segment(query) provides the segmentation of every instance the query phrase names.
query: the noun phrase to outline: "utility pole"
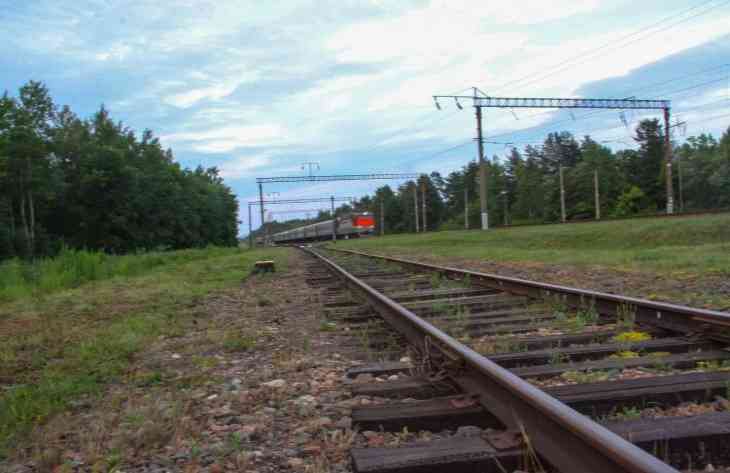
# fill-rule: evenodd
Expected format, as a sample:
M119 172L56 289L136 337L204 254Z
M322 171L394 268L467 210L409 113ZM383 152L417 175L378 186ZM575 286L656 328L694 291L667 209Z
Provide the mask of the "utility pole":
M466 177L465 179L464 184L464 202L465 216L464 218L465 230L469 230L469 215L468 194L468 189L466 181Z
M664 129L666 172L666 182L667 204L667 214L674 214L673 178L672 180L672 151L670 135L670 110L668 106L663 109L664 115Z
M601 220L600 192L599 181L598 169L594 169L594 182L595 204L595 216L596 220Z
M336 231L337 221L335 213L335 206L334 204L335 200L334 196L331 196L331 203L332 225L332 241L336 243Z
M598 172L597 168L594 172L594 182L595 204L595 216L596 220L600 220L601 218L600 196L599 189L599 183Z
M426 189L425 180L422 180L421 185L422 196L421 200L422 212L422 231L425 232L427 231L427 220L426 195L425 193Z
M669 125L669 109L668 107L664 109L665 133L665 151L667 171L667 213L674 213L674 208L673 181L672 172L673 150L671 144L671 130L676 127L681 127L686 125L686 121L678 122L673 125ZM681 166L681 160L677 160L677 164L679 177L679 203L680 211L684 211L683 186L683 178ZM670 198L671 200L671 212L669 211L670 207Z
M480 181L480 201L482 221L482 229L488 229L488 214L486 190L486 178L487 170L483 150L482 125L482 108L505 108L511 110L515 108L598 109L636 110L640 109L653 110L664 110L665 120L665 126L669 127L669 114L670 102L666 100L644 100L631 98L615 99L570 98L550 97L531 98L525 97L499 97L489 96L473 86L473 95L432 95L436 109L442 110L438 99L454 99L457 108L464 109L458 99L471 100L476 111L477 127L477 139L479 151ZM671 187L671 144L669 138L665 137L667 169L667 207L668 213L673 213L673 193ZM481 96L477 96L477 91L481 92Z
M384 236L385 225L384 214L384 202L382 197L381 195L380 202L380 236Z
M253 249L253 245L252 224L252 216L251 205L249 202L248 207L248 219L249 239L249 249Z
M480 197L481 221L481 226L482 230L488 230L489 226L487 202L487 171L486 162L484 157L482 129L482 108L476 105L477 89L474 87L474 98L476 114L477 128L477 137L478 149L480 189L479 187Z
M562 224L566 222L565 194L564 183L563 169L562 165L559 165L559 172L560 194L561 214L561 218Z
M419 231L419 220L418 197L418 187L416 182L414 182L413 191L414 200L414 204L415 228L416 233L420 232Z
M680 212L684 212L684 208L683 185L683 176L681 163L683 159L678 159L677 162L678 173L679 181L678 180L679 186L679 202Z
M505 195L504 202L504 207L505 217L504 215L505 221L505 226L508 226L509 224L509 204L507 195Z
M499 192L503 199L504 209L504 225L507 226L509 225L509 217L508 196L508 192L505 190Z
M264 209L263 187L261 182L258 183L259 191L260 211L261 223L262 233L262 237L265 245L266 241L265 229L264 224L265 224Z

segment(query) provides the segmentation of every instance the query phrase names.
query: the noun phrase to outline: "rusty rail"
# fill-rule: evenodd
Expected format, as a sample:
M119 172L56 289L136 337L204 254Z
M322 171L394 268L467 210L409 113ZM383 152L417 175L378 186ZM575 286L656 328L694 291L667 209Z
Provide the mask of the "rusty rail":
M458 364L459 370L455 379L467 391L478 395L482 404L508 428L523 432L537 452L559 470L565 473L583 473L587 472L608 473L678 473L675 469L579 413L461 343L354 276L329 259L307 248L301 249L323 262L351 289L364 296L377 312L415 346L426 346L430 349L440 351L444 357Z
M449 277L460 279L468 277L472 283L516 294L534 298L557 296L569 306L580 308L593 307L601 314L614 315L628 312L634 315L637 322L645 323L659 328L686 333L702 333L709 338L727 343L730 342L730 313L648 300L644 299L527 280L523 279L424 263L400 258L366 253L353 250L331 249L335 251L393 262L422 271L436 271Z

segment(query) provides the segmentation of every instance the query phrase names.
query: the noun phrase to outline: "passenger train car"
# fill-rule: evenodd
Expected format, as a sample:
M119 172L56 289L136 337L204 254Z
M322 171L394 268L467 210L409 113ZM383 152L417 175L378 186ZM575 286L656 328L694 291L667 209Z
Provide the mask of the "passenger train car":
M272 237L273 242L277 244L282 244L332 239L333 224L335 228L336 237L340 239L355 238L373 233L375 228L375 223L373 215L369 213L353 213L346 216L339 217L334 220L328 220L274 234Z

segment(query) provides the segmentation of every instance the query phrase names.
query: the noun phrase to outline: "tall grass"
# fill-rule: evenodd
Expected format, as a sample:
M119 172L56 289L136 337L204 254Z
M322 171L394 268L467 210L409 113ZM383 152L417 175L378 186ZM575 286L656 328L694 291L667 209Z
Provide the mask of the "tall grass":
M234 248L212 248L166 252L153 252L119 256L82 250L64 249L55 257L42 259L32 262L15 259L0 263L0 302L15 300L31 296L41 296L65 289L77 287L88 282L107 279L118 276L127 277L138 275L157 267L169 264L181 263L234 253L241 250Z
M641 271L674 271L700 274L713 273L725 275L730 273L730 213L710 215L607 221L563 225L559 224L529 227L518 227L487 231L448 231L393 235L381 237L354 239L337 243L338 247L367 250L395 255L422 257L464 258L497 261L521 261L613 267Z
M217 291L240 285L242 279L250 274L255 262L261 259L277 259L277 271L287 271L287 253L282 249L243 250L236 248L207 248L117 256L68 250L57 257L32 264L10 261L0 266L2 278L1 294L7 295L14 291L14 297L80 285L70 296L60 291L31 304L24 301L0 304L0 323L4 317L24 323L4 325L0 331L0 377L4 386L0 387L0 470L4 471L2 462L15 446L28 446L27 434L80 397L102 392L109 382L127 382L125 375L136 354L145 349L161 334L177 337L184 333L189 319L196 314L203 298ZM93 291L83 285L95 280Z

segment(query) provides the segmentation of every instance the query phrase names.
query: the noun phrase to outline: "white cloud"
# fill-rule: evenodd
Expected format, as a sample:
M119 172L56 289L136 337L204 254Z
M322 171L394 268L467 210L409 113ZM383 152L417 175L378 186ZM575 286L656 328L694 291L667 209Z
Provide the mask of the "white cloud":
M43 64L44 53L54 68L46 72L52 85L63 77L61 90L74 90L74 80L99 83L97 102L109 103L132 126L163 130L162 142L174 146L176 157L221 162L227 153L237 157L221 165L227 179L242 179L258 175L302 173L286 159L319 161L327 173L347 172L357 166L386 171L407 165L418 156L417 170L449 169L475 154L469 146L432 158L424 150L438 150L471 138L474 131L473 111L467 106L461 113L449 102L440 113L433 108L431 94L453 92L475 85L494 95L539 95L572 96L588 82L628 74L634 69L727 33L727 10L721 8L619 48L605 48L598 57L578 61L528 86L521 82L499 90L498 86L529 75L535 77L577 54L611 42L686 6L667 11L660 0L647 0L637 12L628 0L609 2L605 0L512 0L508 1L442 0L403 2L306 1L266 2L227 0L182 0L172 3L149 0L124 0L114 6L100 0L85 0L74 3L39 0L0 19L0 45L5 57L26 54L42 59L28 64ZM516 121L508 111L489 110L485 116L486 136L555 120L554 114L518 109ZM675 100L678 107L708 104L723 97L712 95ZM334 192L343 188L340 182L320 187L299 187L305 192ZM586 21L579 34L570 29L578 22ZM360 184L347 185L348 192L360 192ZM354 163L351 155L374 157ZM116 86L129 76L131 87ZM609 9L617 21L605 21ZM211 154L202 159L196 153Z
M203 100L219 100L228 96L238 87L239 83L229 83L217 84L199 88L192 89L187 91L168 96L164 98L164 102L180 108L187 108Z
M710 41L727 34L728 17L707 17L706 18L679 24L675 27L665 30L649 30L645 36L637 36L625 41L615 41L635 31L632 29L620 29L563 41L557 44L547 45L529 43L524 50L524 55L533 59L527 63L516 62L500 80L499 84L530 75L536 79L533 84L531 80L519 83L514 87L522 94L532 94L544 91L550 91L555 95L571 95L585 83L625 75L637 68L657 61L682 51ZM560 64L567 60L566 66L550 69L556 64ZM570 59L585 52L588 54L576 60ZM594 53L588 53L602 47L607 44L612 44Z
M252 172L270 165L272 161L270 155L266 153L239 157L224 163L220 167L220 173L224 178L231 179L239 179L245 177L250 176Z
M479 8L470 15L434 4L424 8L409 11L397 17L365 21L345 26L328 38L325 44L326 48L336 53L337 59L343 62L381 63L385 61L399 60L398 66L419 69L423 67L446 67L453 63L455 57L464 57L475 56L474 51L467 48L471 45L489 45L478 49L478 56L484 59L497 56L507 50L519 47L520 40L524 35L516 33L495 33L490 31L487 20L494 19L482 14Z
M94 58L100 61L110 61L108 60L122 61L126 59L133 51L133 47L131 45L123 43L119 43L113 45L105 51L101 51L94 54Z
M198 132L192 131L169 134L161 137L161 141L165 143L172 143L185 144L197 151L207 153L219 153L228 152L240 147L260 146L280 144L280 141L285 134L284 129L276 124L228 126Z
M352 75L343 76L332 78L325 78L319 81L314 87L310 88L286 98L286 106L302 109L316 109L319 114L326 113L333 113L346 108L353 103L356 97L364 93L367 88L369 83L373 80L373 75L369 74L354 74Z

